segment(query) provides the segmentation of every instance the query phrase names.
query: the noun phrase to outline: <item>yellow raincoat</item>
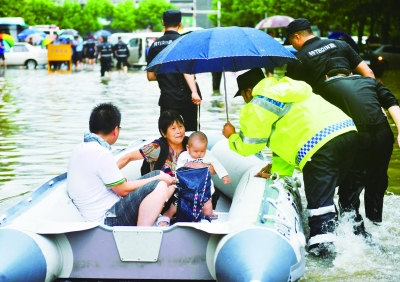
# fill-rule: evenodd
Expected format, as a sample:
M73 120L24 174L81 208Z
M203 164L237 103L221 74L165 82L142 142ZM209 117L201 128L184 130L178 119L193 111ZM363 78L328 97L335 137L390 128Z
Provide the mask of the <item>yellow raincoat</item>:
M296 81L284 76L280 81L272 77L263 79L253 89L253 99L240 110L240 132L231 135L229 139L230 148L239 154L247 156L258 152L267 146L283 160L277 162L274 158L273 170L280 172L276 165L281 168L299 166L301 170L312 155L326 143L337 136L350 131L357 131L352 119L339 109L328 102L320 96L312 93L312 87L302 81ZM288 175L287 171L280 174Z

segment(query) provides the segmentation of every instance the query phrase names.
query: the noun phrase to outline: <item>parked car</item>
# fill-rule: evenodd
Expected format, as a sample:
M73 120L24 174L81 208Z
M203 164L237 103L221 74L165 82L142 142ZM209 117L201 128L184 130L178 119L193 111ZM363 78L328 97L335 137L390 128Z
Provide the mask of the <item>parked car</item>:
M165 33L161 32L139 32L137 33L115 33L108 37L108 41L113 45L118 42L118 37L121 37L121 40L128 45L128 50L129 48L130 55L128 59L128 65L135 67L140 67L148 65L146 61L147 50L156 39L160 37Z
M374 54L382 59L384 63L385 69L400 69L400 46L396 45L386 44L381 44L377 49L373 51Z
M374 53L374 51L377 47L377 45L373 44L365 44L367 45L363 45L360 49L360 55L374 73L375 77L381 77L383 74L385 69L386 69L385 65L385 61L382 56L379 56Z
M38 65L42 65L47 64L48 60L48 56L47 49L43 49L39 46L33 46L27 43L23 42L16 42L14 46L7 52L5 54L7 65L15 65L24 66L29 69L35 69Z

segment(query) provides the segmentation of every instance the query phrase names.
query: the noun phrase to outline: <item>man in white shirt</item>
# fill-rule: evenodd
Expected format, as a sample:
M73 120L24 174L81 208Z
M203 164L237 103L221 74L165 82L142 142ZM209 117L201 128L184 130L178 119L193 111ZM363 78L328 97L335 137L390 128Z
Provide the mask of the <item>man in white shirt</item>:
M70 158L67 180L67 189L70 197L86 221L102 222L110 226L128 226L132 225L145 226L152 226L160 213L166 200L172 195L174 189L171 185L175 183L175 179L161 171L154 171L143 176L139 180L126 181L118 167L111 152L111 145L117 141L120 131L121 115L117 107L110 103L104 103L96 106L92 111L89 122L90 133L85 133L83 142L75 147Z

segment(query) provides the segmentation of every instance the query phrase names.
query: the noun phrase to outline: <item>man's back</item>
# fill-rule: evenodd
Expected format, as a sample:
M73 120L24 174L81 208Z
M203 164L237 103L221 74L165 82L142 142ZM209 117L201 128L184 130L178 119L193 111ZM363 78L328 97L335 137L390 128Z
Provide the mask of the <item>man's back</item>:
M114 49L116 53L116 57L119 58L125 58L129 56L129 51L126 44L124 42L120 41L118 43L114 45Z
M355 75L354 76L340 77L341 76L334 77L321 84L316 90L316 92L329 102L342 110L352 118L356 124L376 124L387 120L386 116L383 113L381 107L388 108L397 104L396 100L390 90L372 78Z
M75 147L70 158L68 170L67 185L68 194L81 213L84 218L89 221L100 221L109 208L121 198L109 188L106 187L106 184L110 184L124 178L116 165L111 153L105 148L101 146L96 142L83 142Z
M322 40L317 36L306 41L300 50L296 53L296 57L301 61L299 62L292 63L287 66L286 74L285 75L293 79L305 81L314 88L320 83L324 82L326 78L324 73L326 63L329 58L338 57L345 57L349 62L352 69L356 68L363 59L345 42L338 40L326 39Z
M161 91L161 95L159 101L159 106L174 108L179 108L184 107L192 104L191 97L191 92L184 78L183 74L179 73L166 73L162 74L157 74L157 80ZM147 62L148 64L165 48L173 41L180 37L179 33L175 31L166 31L164 35L158 39L151 45L147 58Z

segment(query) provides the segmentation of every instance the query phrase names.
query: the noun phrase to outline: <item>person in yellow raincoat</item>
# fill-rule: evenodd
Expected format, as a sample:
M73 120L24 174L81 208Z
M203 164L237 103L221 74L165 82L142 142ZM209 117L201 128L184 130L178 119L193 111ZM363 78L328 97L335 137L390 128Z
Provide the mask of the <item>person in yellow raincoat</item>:
M261 69L253 69L237 77L239 90L234 97L241 95L247 104L240 110L240 130L237 134L234 126L228 122L224 125L223 134L229 141L230 149L242 155L247 156L258 152L267 146L278 156L273 158L272 171L285 175L291 175L295 166L299 166L303 173L309 220L310 234L308 241L308 252L316 256L329 256L335 253L333 232L336 224L336 209L333 200L336 188L346 176L352 165L358 143L356 128L352 119L339 109L312 92L311 86L302 81L298 81L285 77L279 80L273 77L265 78Z

